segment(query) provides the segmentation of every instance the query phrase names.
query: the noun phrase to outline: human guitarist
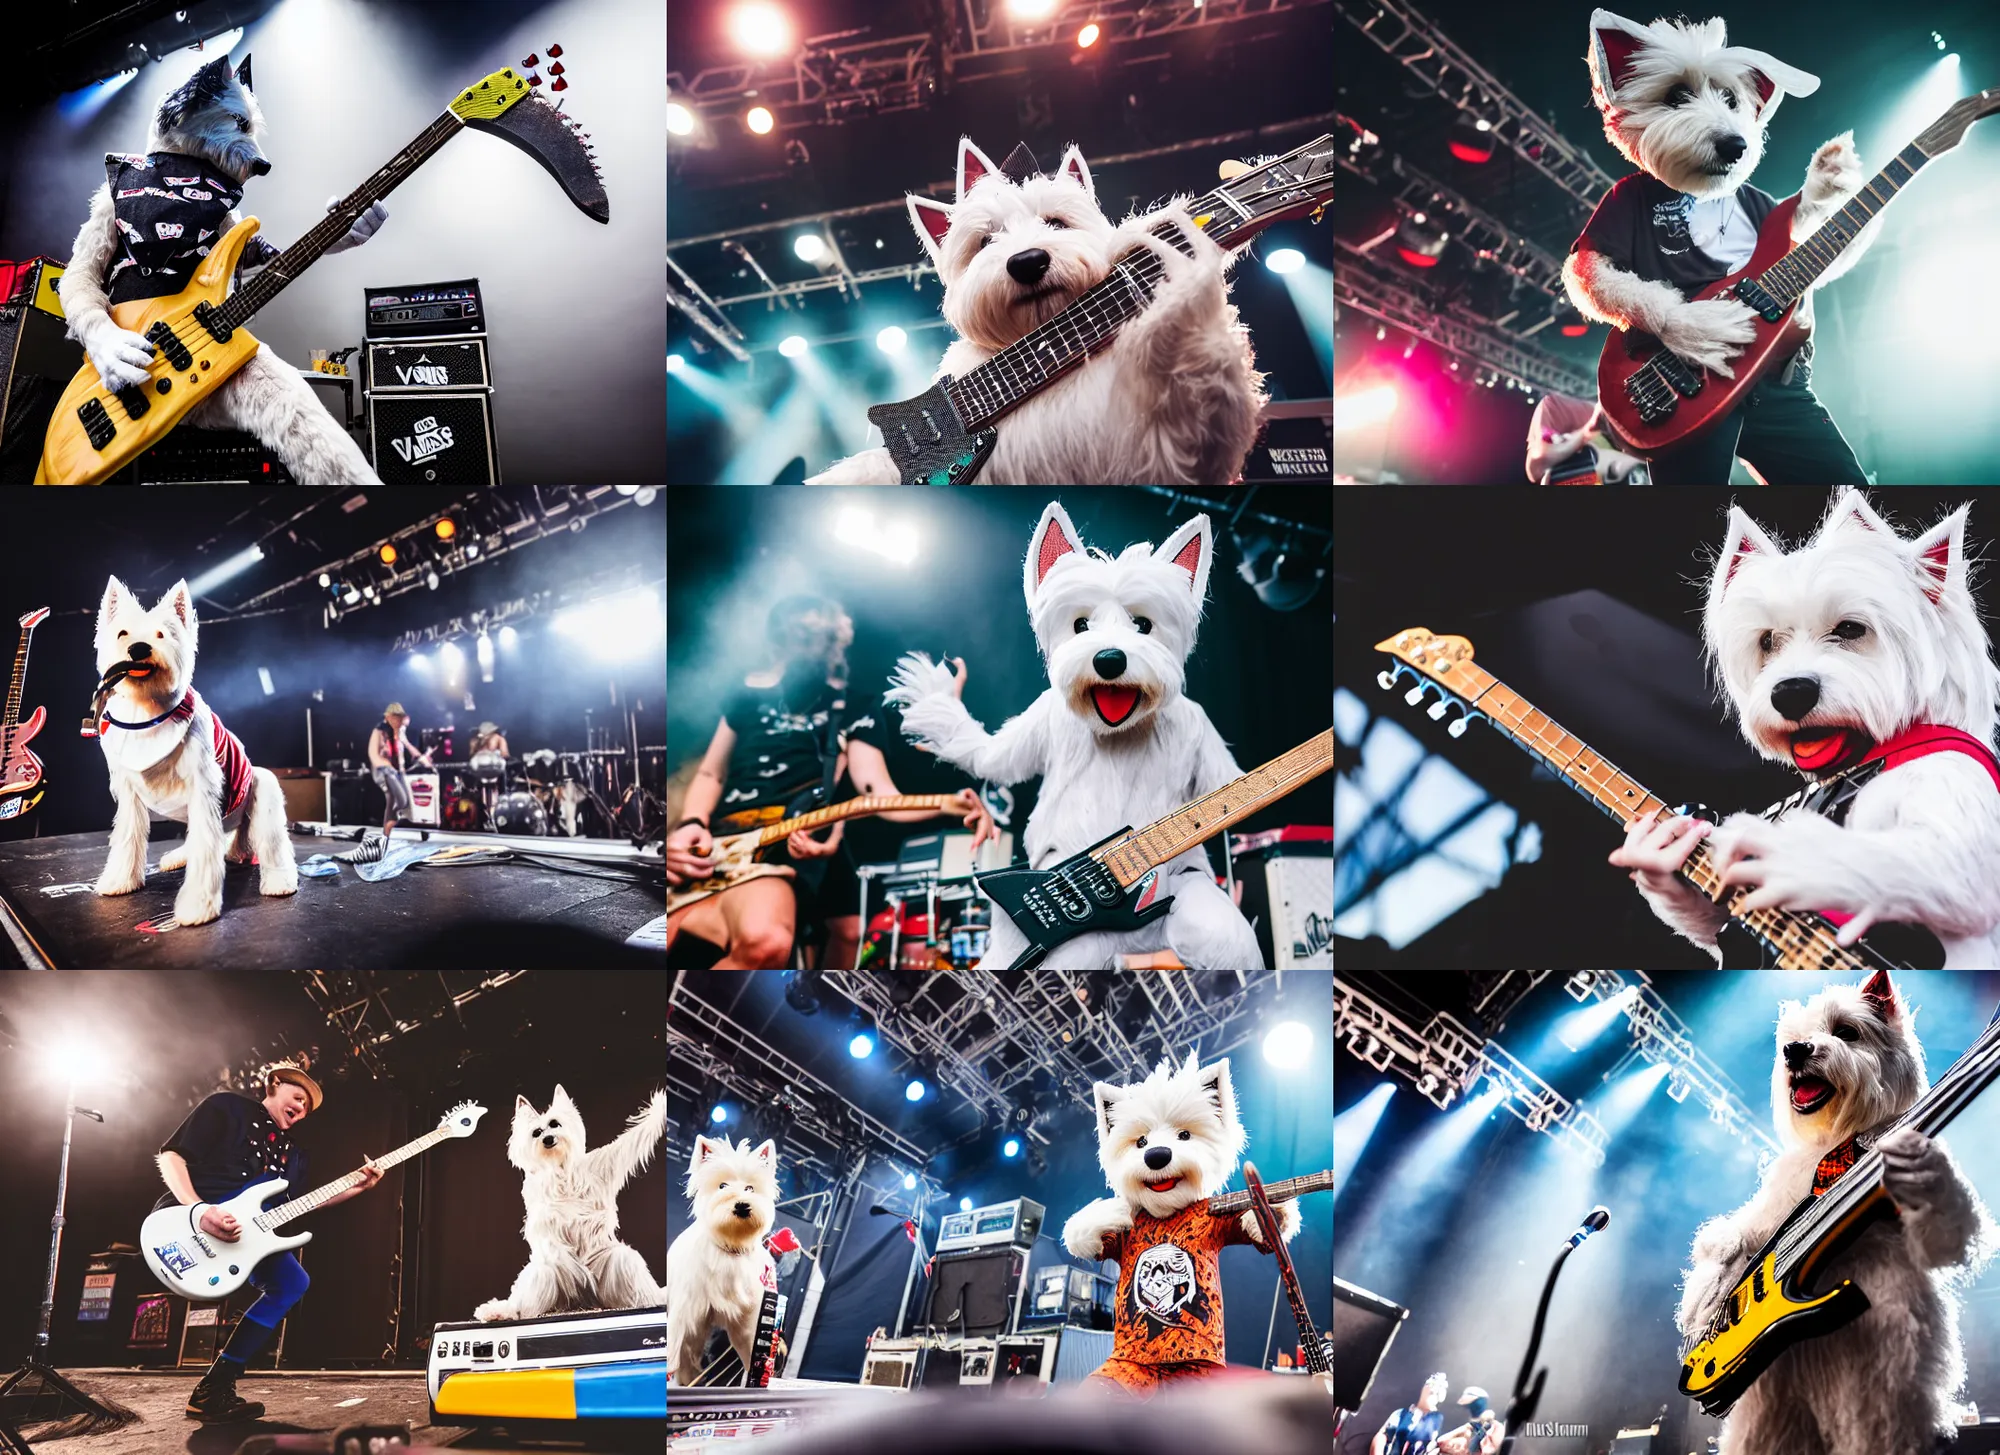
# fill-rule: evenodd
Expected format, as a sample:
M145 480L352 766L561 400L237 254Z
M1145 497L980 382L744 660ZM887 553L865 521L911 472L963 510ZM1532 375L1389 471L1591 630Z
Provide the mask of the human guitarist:
M708 856L717 834L748 826L760 811L782 811L818 784L832 803L843 780L859 795L898 795L884 755L876 717L866 704L848 703L846 651L854 639L854 623L839 602L801 594L778 601L767 614L766 637L773 657L765 668L748 674L727 704L666 843L666 871L670 886L701 879L715 867ZM770 866L777 871L748 879L686 908L670 921L669 942L683 934L723 948L715 968L774 968L788 965L800 923L825 922L820 968L850 968L859 939L858 880L842 848L843 822L817 833L794 831ZM974 789L966 788L949 811L974 832L974 848L996 834L991 816ZM926 809L880 814L892 822L919 823L939 816Z

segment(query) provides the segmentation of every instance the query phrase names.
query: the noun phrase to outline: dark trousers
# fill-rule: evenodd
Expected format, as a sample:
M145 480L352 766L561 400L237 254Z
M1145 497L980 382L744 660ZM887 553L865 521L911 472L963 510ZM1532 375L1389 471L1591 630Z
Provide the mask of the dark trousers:
M1737 409L1690 442L1660 452L1651 458L1653 483L1663 485L1726 485L1734 456L1742 456L1769 484L1864 485L1868 483L1855 454L1808 384L1780 385L1774 375L1759 383Z

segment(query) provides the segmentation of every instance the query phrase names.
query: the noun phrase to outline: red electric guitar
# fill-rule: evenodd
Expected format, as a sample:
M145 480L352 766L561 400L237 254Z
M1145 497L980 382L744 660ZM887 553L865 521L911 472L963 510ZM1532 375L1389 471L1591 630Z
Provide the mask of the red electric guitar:
M21 633L7 695L4 719L0 719L0 820L14 818L32 808L42 795L43 765L26 744L38 734L46 721L46 709L38 706L25 724L18 722L32 631L49 613L47 607L31 611L18 620Z
M1686 439L1731 413L1764 375L1787 360L1810 335L1810 323L1797 318L1798 305L1818 277L1926 163L1957 145L1973 122L2000 110L2000 87L1961 99L1898 154L1846 204L1796 247L1791 244L1790 225L1799 200L1796 195L1777 204L1765 221L1748 265L1699 292L1696 301L1729 295L1754 310L1755 339L1729 360L1735 376L1727 379L1679 359L1650 334L1635 329L1615 330L1604 346L1598 369L1599 400L1617 435L1636 451L1650 454Z

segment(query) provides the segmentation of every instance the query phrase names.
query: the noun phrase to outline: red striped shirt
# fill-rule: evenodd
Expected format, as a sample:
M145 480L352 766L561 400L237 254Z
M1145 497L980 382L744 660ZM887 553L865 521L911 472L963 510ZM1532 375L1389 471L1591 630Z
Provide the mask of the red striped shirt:
M224 727L218 715L211 707L210 714L213 727L213 748L223 775L222 814L225 818L239 810L247 799L251 781L251 766L246 751L238 738ZM198 701L195 691L190 687L181 703L163 720L170 722L185 721L193 717Z

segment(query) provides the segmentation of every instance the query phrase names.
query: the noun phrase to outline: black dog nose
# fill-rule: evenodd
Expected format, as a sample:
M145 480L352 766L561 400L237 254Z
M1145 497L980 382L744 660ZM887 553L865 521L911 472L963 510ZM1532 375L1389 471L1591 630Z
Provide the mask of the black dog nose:
M740 1201L734 1204L733 1211L735 1216L739 1218L748 1218L751 1213L750 1205L746 1202Z
M1040 281L1047 273L1051 260L1048 252L1041 249L1028 249L1009 256L1006 267L1010 275L1020 283L1031 285Z
M251 163L248 169L251 175L261 175L268 174L272 168L270 162L262 158L258 158ZM1740 156L1741 146L1739 142L1738 152Z
M1810 1042L1794 1041L1786 1044L1783 1049L1784 1058L1788 1068L1795 1070L1799 1069L1809 1062L1813 1053L1813 1047Z
M1144 1155L1144 1161L1149 1168L1156 1171L1164 1168L1172 1159L1172 1154L1169 1148L1161 1146L1156 1146L1147 1149Z
M135 661L148 661L152 655L153 650L150 644L142 642L132 643L128 650L128 657Z
M1816 678L1798 677L1783 680L1774 686L1771 692L1771 704L1783 717L1792 722L1801 722L1819 700L1820 688Z
M1745 140L1739 135L1731 133L1714 138L1712 144L1719 160L1726 164L1733 164L1742 158L1747 148Z
M553 1148L556 1144L556 1138L552 1136L544 1136L542 1139L542 1145L546 1148Z
M1109 648L1095 654L1093 664L1100 678L1107 680L1113 680L1121 676L1127 665L1127 658L1121 649Z

